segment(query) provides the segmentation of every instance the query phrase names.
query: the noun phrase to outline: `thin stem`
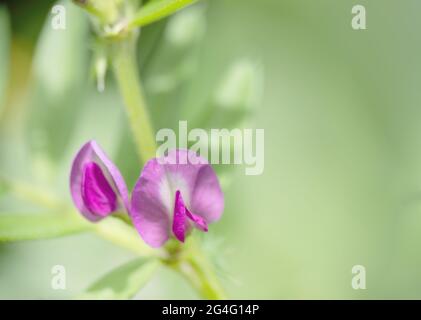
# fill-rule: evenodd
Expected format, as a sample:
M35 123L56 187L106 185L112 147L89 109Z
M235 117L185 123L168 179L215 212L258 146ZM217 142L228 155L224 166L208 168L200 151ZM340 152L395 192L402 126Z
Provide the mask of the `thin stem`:
M128 118L134 138L138 154L141 160L145 162L154 157L156 153L156 146L152 127L138 73L138 69L135 52L135 37L132 36L127 39L117 43L114 59L114 70L125 105Z
M156 146L152 129L144 97L135 56L135 36L131 38L117 43L114 60L114 70L125 104L129 120L136 144L138 153L140 157L144 162L155 156L156 150ZM179 258L167 264L182 274L187 279L203 298L210 299L225 299L226 296L213 269L211 264L195 244L194 239L190 239L188 246L180 248L182 253Z
M171 240L165 247L167 254L170 254L163 261L167 266L180 273L192 286L199 294L202 297L206 299L216 300L227 299L227 296L219 281L212 264L199 247L194 237L190 237L186 243L182 244L175 240Z
M227 299L226 293L222 287L211 263L200 248L196 245L195 239L192 239L191 247L186 258L186 264L190 266L193 274L190 273L186 274L188 279L196 289L204 298L209 299L221 300L222 299Z
M126 223L117 218L111 217L111 216L97 223L94 228L94 232L101 237L119 246L127 249L132 252L141 256L158 256L156 251L147 246L141 239L140 237L134 229Z
M127 29L129 31L139 27L142 27L166 17L187 6L197 2L197 0L162 0L160 1L150 2L145 5L136 13L132 19L128 24Z
M99 19L102 23L106 23L108 18L104 13L96 8L93 4L88 1L84 0L72 0L74 1L72 2L81 7L89 13L90 15L95 17Z
M25 182L5 178L0 175L0 184L4 184L4 187L10 190L14 194L18 197L26 201L28 201L34 204L42 207L51 209L55 209L64 205L64 202L62 202L53 194L42 188L38 186L34 186Z

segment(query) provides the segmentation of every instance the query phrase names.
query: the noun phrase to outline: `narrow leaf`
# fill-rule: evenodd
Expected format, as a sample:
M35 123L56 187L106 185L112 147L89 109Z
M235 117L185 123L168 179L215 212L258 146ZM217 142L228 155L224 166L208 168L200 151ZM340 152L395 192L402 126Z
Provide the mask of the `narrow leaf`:
M0 114L1 112L3 103L5 99L6 93L6 89L8 77L9 54L10 40L10 29L8 13L5 6L0 6Z
M53 238L85 231L91 228L91 225L75 214L59 214L55 213L39 214L30 214L7 213L3 214L0 214L0 242L6 242L41 239Z
M142 288L153 275L159 265L159 261L155 259L152 260L143 258L138 258L115 269L110 272L97 281L87 289L85 293L81 294L77 299L120 299L120 300L133 298L138 291Z
M30 94L30 98L26 107L28 111L27 122L25 129L25 138L34 154L34 160L38 161L41 156L36 153L43 152L41 161L49 163L60 161L68 149L71 137L78 123L77 118L85 106L84 101L88 86L87 72L89 57L89 24L84 12L68 1L60 0L55 3L63 7L65 15L60 18L60 14L48 14L36 45L33 61L33 85Z
M139 255L144 256L150 256L154 254L154 250L143 242L137 231L131 226L118 218L113 216L110 216L93 225L94 227L94 232L100 236L117 245L125 248Z
M220 81L218 86L215 91L214 96L207 106L205 110L199 110L199 120L195 126L205 128L234 128L248 126L254 115L256 110L261 103L263 94L263 69L261 65L248 59L243 58L234 62Z
M176 12L176 11L194 3L198 0L157 0L149 2L138 11L129 25L129 28L144 26L166 17Z

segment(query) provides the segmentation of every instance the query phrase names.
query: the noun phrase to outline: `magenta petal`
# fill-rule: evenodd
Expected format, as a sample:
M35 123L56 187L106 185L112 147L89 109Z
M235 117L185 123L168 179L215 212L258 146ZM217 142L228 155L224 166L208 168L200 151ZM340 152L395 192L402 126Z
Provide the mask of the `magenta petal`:
M73 161L70 178L70 189L73 201L78 209L85 217L91 221L97 221L109 214L115 211L120 210L128 211L129 207L129 200L127 188L123 178L117 168L105 154L95 141L88 141L80 150ZM113 194L117 197L113 200Z
M186 213L186 209L183 200L181 196L180 191L177 191L175 197L174 213L172 230L175 236L179 241L184 242L185 240L185 236L187 229Z
M181 223L174 221L175 194L178 190L182 194L186 209L185 215L194 222L197 227L205 231L208 223L214 222L221 217L224 206L224 198L216 174L206 160L198 156L193 152L185 150L174 150L169 152L168 156L163 158L155 158L148 161L139 178L132 193L131 208L131 217L136 228L146 243L154 247L162 246L174 232L173 227L180 231L176 237L182 238ZM190 159L186 164L179 159Z
M186 215L189 219L193 221L196 227L205 232L208 232L208 227L207 223L204 218L201 217L197 215L193 214L186 208Z
M136 184L132 193L131 208L131 217L135 227L145 242L152 247L161 247L169 238L171 229L171 225L169 212L172 201L165 203L161 200L164 198L161 185L166 185L167 183L164 167L159 164L155 158L147 162L147 163L142 171L141 175Z
M172 230L175 236L179 241L184 242L186 233L189 226L187 219L188 218L193 221L195 226L201 230L207 232L208 228L205 219L197 215L193 214L187 209L185 205L181 194L179 190L176 191L174 209L173 223Z
M104 217L116 210L117 204L117 196L106 179L99 165L94 162L90 162L85 165L82 183L82 196L85 205L89 210L91 212Z

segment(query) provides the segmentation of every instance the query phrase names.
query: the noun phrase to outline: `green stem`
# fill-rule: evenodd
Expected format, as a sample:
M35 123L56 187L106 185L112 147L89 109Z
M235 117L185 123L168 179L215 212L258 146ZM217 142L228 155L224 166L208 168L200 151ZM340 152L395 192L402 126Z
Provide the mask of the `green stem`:
M129 31L139 27L142 27L166 17L187 6L193 4L197 2L197 0L162 0L160 1L150 2L145 5L137 12L129 23L127 29Z
M129 39L121 41L116 44L114 60L114 70L125 104L129 120L139 156L145 162L151 158L155 157L156 151L156 146L152 129L144 97L140 79L138 75L138 67L136 62L135 47L136 37L131 35ZM192 238L189 245L181 249L182 253L179 258L168 264L183 275L187 279L203 298L210 299L224 299L226 296L210 263L207 259L195 244Z
M220 283L218 278L215 273L212 265L201 249L197 247L193 240L193 243L185 258L179 263L178 269L185 277L202 297L206 299L216 300L227 299L226 294Z
M76 0L72 0L74 1L72 2L81 7L89 13L90 15L95 17L99 19L102 23L106 23L107 22L109 18L101 11L96 8L93 4L88 1Z
M128 39L117 42L113 64L114 70L125 105L128 118L134 138L138 154L141 160L145 162L156 156L156 146L153 131L144 96L139 75L135 52L135 43L136 37L132 35Z
M141 239L137 232L133 228L123 221L119 219L110 216L103 220L95 224L94 228L94 232L101 237L121 247L123 247L141 256L157 256L157 252L145 244Z
M44 208L55 209L63 206L64 202L59 201L59 199L55 197L55 195L44 189L38 186L34 186L25 182L11 179L7 179L1 176L0 177L0 188L1 184L12 193L23 200L28 201L36 205L38 205Z

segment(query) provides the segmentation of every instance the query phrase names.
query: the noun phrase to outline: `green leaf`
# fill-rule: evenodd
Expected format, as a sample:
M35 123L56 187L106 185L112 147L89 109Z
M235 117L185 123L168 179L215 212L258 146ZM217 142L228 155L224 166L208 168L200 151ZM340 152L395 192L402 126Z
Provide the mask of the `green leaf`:
M157 0L155 1L149 2L145 5L137 12L132 20L129 24L129 28L144 26L166 17L176 12L176 11L194 3L198 0Z
M6 92L6 88L8 77L9 54L10 40L10 29L8 12L4 6L0 6L0 71L1 69L0 76L0 114L1 112L3 103L5 98Z
M88 230L92 225L82 219L82 218L75 214L56 214L58 213L34 214L4 213L6 214L0 214L0 242L7 242L29 240L44 239L57 237L76 233Z
M101 278L88 288L85 293L81 294L77 299L129 299L133 297L147 282L152 277L160 263L158 259L152 259L138 258L113 270Z
M84 106L83 102L88 88L89 34L89 24L84 12L70 2L62 0L55 3L64 7L65 11L64 29L57 29L53 23L58 16L51 12L47 16L36 46L33 62L33 83L27 108L28 112L25 136L30 145L34 161L42 161L51 165L60 161L64 154L77 124L77 116L81 113Z
M189 121L193 119L191 116L192 112L183 112L184 109L191 105L190 98L193 92L192 85L196 80L198 73L198 64L206 27L206 8L202 5L195 5L185 9L168 19L159 42L156 46L156 50L150 58L146 67L142 72L148 104L151 106L150 111L153 122L157 128L171 128L175 130L178 128L178 119L185 119ZM181 36L181 30L185 28L192 30L186 37ZM154 24L153 27L145 29L142 36L150 30L156 27ZM193 105L197 105L195 100Z
M88 25L83 13L71 4L64 1L57 1L56 4L61 6L65 9L66 17L63 23L63 29L54 29L52 20L58 17L52 13L48 15L37 43L33 64L36 80L51 97L48 98L59 100L62 95L66 94L69 89L73 88L78 81L83 80L86 75L86 55L89 51L86 45L88 28Z
M233 128L250 126L250 120L253 118L255 111L261 103L263 95L263 73L262 66L258 63L243 58L233 62L225 74L221 79L208 106L205 106L206 110L199 110L200 116L196 126L206 128Z

